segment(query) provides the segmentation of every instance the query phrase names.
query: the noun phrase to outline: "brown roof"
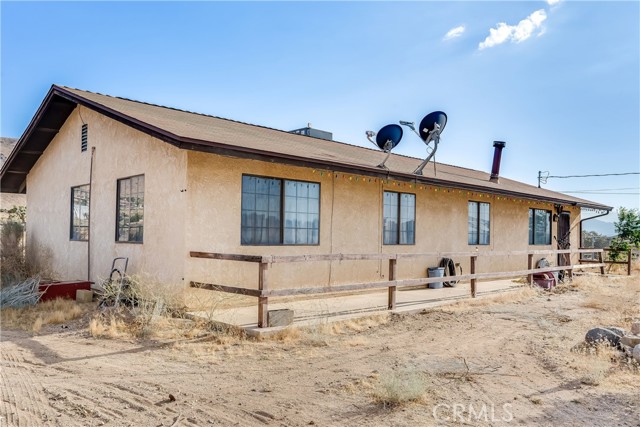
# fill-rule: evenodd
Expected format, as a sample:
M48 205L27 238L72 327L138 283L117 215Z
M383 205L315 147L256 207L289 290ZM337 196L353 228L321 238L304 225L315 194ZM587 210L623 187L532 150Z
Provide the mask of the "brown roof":
M47 102L69 102L83 105L175 145L185 148L257 158L268 158L275 161L393 178L522 197L600 209L610 209L610 207L501 177L498 183L489 181L490 173L438 163L436 176L431 165L424 169L425 176L417 176L412 173L420 163L421 159L392 154L386 164L388 171L376 167L384 157L384 153L376 150L334 141L330 141L291 133L279 130L181 110L54 85L51 89L39 111L47 110ZM21 149L28 144L29 128L17 144ZM38 124L34 122L39 113L29 126L37 128ZM6 169L2 168L3 189Z

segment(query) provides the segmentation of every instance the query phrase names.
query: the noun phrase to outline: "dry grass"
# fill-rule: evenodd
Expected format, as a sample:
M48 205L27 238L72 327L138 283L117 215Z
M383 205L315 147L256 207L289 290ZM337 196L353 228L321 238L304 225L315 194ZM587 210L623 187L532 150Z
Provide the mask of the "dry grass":
M574 370L578 374L580 382L586 385L596 386L600 384L613 370L615 362L621 358L620 352L616 349L606 344L601 344L597 346L592 346L582 343L572 348L572 358L570 361L569 367Z
M634 319L640 318L640 284L637 276L614 278L607 278L599 276L582 276L575 279L573 285L585 293L585 297L581 305L582 307L595 310L592 320L596 323L628 327Z
M519 303L544 295L544 290L536 286L531 286L525 285L512 291L502 292L493 296L489 296L473 299L466 299L441 307L441 310L445 312L452 312L465 311L473 308L482 307L498 304Z
M96 338L109 338L113 339L131 337L131 333L128 324L120 317L112 313L107 315L102 314L98 315L91 319L88 328L91 335Z
M48 301L41 302L33 306L18 308L5 308L1 310L0 317L3 327L15 328L36 333L40 331L43 326L53 324L61 324L80 317L93 307L89 304L79 304L72 300L64 299L57 299Z
M374 402L385 407L396 407L415 402L423 402L426 398L428 390L427 382L424 373L414 369L405 369L381 374L371 394L374 400Z

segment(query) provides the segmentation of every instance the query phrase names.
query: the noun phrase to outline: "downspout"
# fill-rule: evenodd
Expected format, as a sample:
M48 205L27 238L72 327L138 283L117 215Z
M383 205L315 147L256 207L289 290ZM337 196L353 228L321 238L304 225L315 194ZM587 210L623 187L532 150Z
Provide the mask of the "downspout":
M91 225L91 216L92 208L91 210L92 190L92 175L95 150L95 147L91 147L90 169L89 184L89 199L88 204L89 210L87 232L87 281L91 281Z
M580 220L579 226L580 238L580 249L584 248L583 243L583 222L584 222L588 220L594 219L608 215L611 211L612 210L606 210L606 212L602 214Z

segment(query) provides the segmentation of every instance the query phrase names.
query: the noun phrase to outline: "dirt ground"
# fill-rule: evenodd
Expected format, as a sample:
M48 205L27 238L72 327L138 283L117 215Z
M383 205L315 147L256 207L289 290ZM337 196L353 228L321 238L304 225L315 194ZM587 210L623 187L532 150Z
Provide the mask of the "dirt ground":
M640 281L635 278L581 278L550 293L527 289L488 300L466 301L412 315L379 316L330 326L319 320L318 326L302 331L291 330L272 340L255 341L222 331L190 339L96 339L87 330L92 313L63 324L43 326L38 334L3 327L1 338L0 426L264 426L430 426L434 425L617 426L640 426L640 372L638 365L611 349L590 350L580 347L586 331L593 326L614 324L629 329L632 320L640 318ZM419 395L395 405L383 403L386 390L405 392L409 388Z

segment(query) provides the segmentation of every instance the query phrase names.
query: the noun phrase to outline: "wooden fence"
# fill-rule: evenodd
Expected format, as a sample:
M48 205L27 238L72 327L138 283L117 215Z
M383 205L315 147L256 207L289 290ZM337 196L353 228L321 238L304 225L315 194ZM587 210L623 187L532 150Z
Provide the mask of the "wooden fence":
M407 254L334 254L283 256L267 256L198 252L190 252L190 257L230 261L258 263L258 288L254 289L196 282L191 282L191 286L194 287L250 296L258 298L258 327L262 328L267 326L268 308L269 298L275 297L348 292L373 289L388 288L388 309L395 309L397 288L416 286L445 281L453 281L470 280L471 288L471 297L476 298L478 279L492 279L527 276L529 284L533 284L533 275L537 273L567 271L571 277L574 269L600 268L600 274L604 274L603 249L566 250L502 251L480 252L442 252ZM269 289L268 273L271 264L282 263L332 261L360 261L363 260L389 260L389 280L383 281L347 284L322 287L279 289ZM470 257L470 273L453 276L409 279L397 280L397 261L401 259L413 259L425 257ZM477 272L477 261L479 257L510 256L527 256L528 269L523 270L500 272ZM533 259L535 255L577 254L593 253L598 255L598 262L540 268L534 268Z
M609 248L599 249L603 251L605 255L603 261L606 264L611 264L626 265L627 269L627 275L631 276L632 270L632 266L634 257L636 258L640 257L640 251L632 249L627 252L627 260L623 261L613 261L609 259L606 255L606 253L612 250ZM581 257L579 261L581 263L589 263L593 262L593 257ZM596 249L592 249L580 255L586 255L592 253Z

